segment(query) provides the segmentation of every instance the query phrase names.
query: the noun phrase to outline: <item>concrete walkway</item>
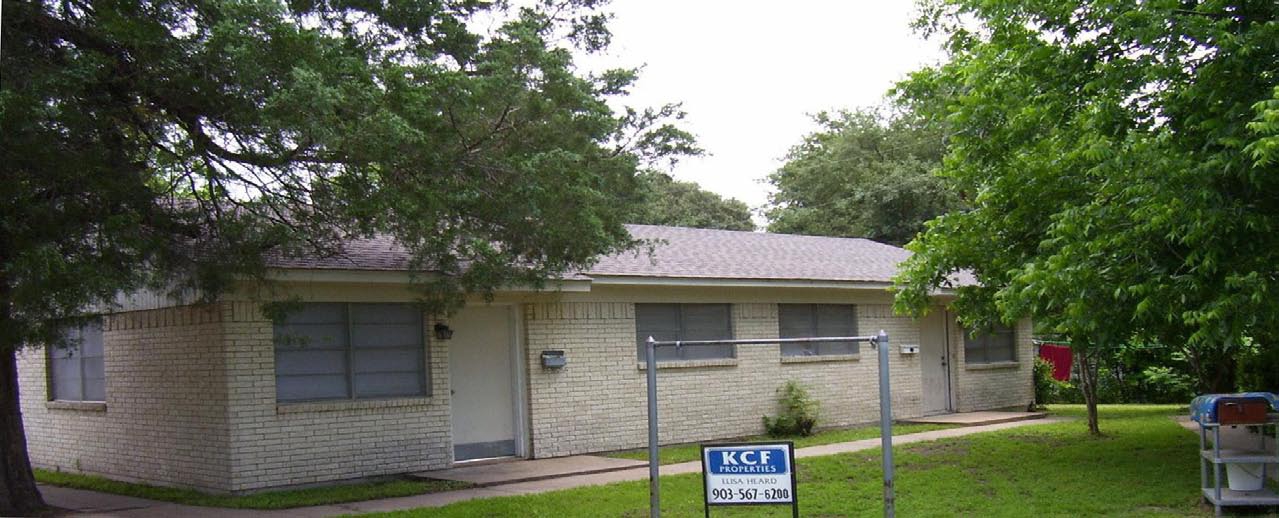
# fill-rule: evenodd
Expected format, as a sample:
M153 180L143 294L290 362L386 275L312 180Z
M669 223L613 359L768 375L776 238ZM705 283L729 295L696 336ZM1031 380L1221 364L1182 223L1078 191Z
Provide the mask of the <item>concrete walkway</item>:
M285 517L323 517L347 514L390 511L429 507L438 507L462 501L503 496L532 494L578 487L648 479L647 465L598 473L549 478L430 494L342 504L273 511L258 511L188 506L109 494L41 485L47 504L84 513L90 516L133 518L187 517L196 518ZM894 446L957 437L978 433L1066 421L1062 418L1046 418L949 429L895 436ZM861 451L879 447L880 438L862 440L796 449L796 458L804 458ZM697 473L701 471L700 461L663 465L660 470L663 475Z
M963 426L977 426L1043 418L1047 416L1045 412L978 411L974 412L953 413L900 420L904 423L929 424L945 424Z
M643 461L588 455L529 460L513 460L474 465L465 465L448 469L428 471L411 474L410 477L465 482L478 487L485 487L577 475L589 475L629 469L647 467L647 462Z

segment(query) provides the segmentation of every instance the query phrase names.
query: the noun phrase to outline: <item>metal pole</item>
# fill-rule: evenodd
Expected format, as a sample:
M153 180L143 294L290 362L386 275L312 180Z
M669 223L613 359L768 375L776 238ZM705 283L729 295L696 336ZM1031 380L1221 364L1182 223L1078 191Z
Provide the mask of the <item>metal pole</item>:
M660 509L659 480L659 462L658 429L656 359L656 340L650 335L646 342L646 369L647 385L649 464L650 518L659 518L661 513Z
M889 340L886 332L881 329L873 342L878 348L881 439L884 499L884 517L889 518L895 518L894 473L892 445L892 421L891 398L889 375L890 371L889 360Z
M650 335L646 341L646 369L648 406L650 518L660 518L658 425L657 408L656 346L682 346L730 344L737 345L767 345L791 343L868 342L878 348L881 403L881 429L884 470L884 512L887 517L894 518L893 472L891 442L891 396L889 388L888 337L885 331L881 330L877 336L789 338L739 339L680 341L657 341Z
M678 346L719 345L770 345L794 343L820 343L843 342L872 342L878 337L873 336L825 337L799 338L779 338L745 339L693 340L655 341L653 346Z

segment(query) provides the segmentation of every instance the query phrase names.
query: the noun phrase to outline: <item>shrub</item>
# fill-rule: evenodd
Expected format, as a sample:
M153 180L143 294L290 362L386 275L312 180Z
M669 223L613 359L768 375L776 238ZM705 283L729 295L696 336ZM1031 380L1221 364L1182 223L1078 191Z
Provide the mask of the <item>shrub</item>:
M1147 366L1140 375L1140 383L1146 402L1157 403L1187 403L1195 396L1195 382L1193 378L1171 367L1163 366Z
M1053 371L1053 364L1042 358L1035 358L1033 374L1034 378L1035 404L1039 406L1051 403L1066 403L1073 402L1067 394L1075 388L1069 383L1056 380L1052 375Z
M812 434L818 419L819 409L819 402L812 398L804 387L795 381L791 379L777 390L779 406L781 410L780 414L774 417L763 416L763 422L767 435L774 437L799 436L808 436Z

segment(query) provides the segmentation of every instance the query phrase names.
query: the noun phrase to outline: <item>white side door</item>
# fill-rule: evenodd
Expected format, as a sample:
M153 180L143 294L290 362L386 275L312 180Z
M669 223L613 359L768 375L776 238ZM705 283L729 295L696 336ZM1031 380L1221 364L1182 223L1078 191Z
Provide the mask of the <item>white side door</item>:
M515 374L513 362L513 316L511 308L502 306L490 307L467 307L447 321L454 334L448 342L451 397L451 414L455 461L508 456L516 455L515 396Z
M920 358L922 373L923 411L926 416L951 412L951 390L949 362L948 318L947 312L939 308L935 308L932 312L919 320L920 330Z

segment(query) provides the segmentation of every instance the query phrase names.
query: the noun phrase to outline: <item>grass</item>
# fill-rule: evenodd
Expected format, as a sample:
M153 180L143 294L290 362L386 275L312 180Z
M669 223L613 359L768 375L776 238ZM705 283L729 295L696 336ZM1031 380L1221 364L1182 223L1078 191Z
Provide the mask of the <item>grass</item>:
M1080 406L1052 406L1052 413L1080 418L1067 422L1042 424L903 446L896 450L896 495L899 516L1208 516L1212 512L1199 504L1199 473L1196 436L1168 418L1182 411L1176 406L1102 406L1101 413L1102 438L1088 435ZM548 493L467 501L441 507L384 514L393 518L497 516L548 517L638 517L647 515L647 482L641 481L571 489ZM882 513L879 450L873 449L854 453L804 459L797 462L801 516L878 516ZM661 480L664 517L702 516L700 474L668 476ZM789 508L779 506L717 508L714 516L789 516Z
M411 480L399 479L301 489L270 491L241 496L208 494L194 490L123 482L96 476L36 469L35 476L40 483L71 488L82 489L196 506L268 510L332 504L414 495L467 488L471 485L461 482L430 480Z
M744 438L740 441L762 441L773 440L793 442L796 449L806 447L877 438L881 437L878 424L848 428L825 430L807 437L775 438L761 435ZM669 464L700 460L700 443L690 443L659 447L659 464ZM893 436L951 428L954 425L924 424L893 424ZM607 457L648 461L648 449L636 449L609 453Z

